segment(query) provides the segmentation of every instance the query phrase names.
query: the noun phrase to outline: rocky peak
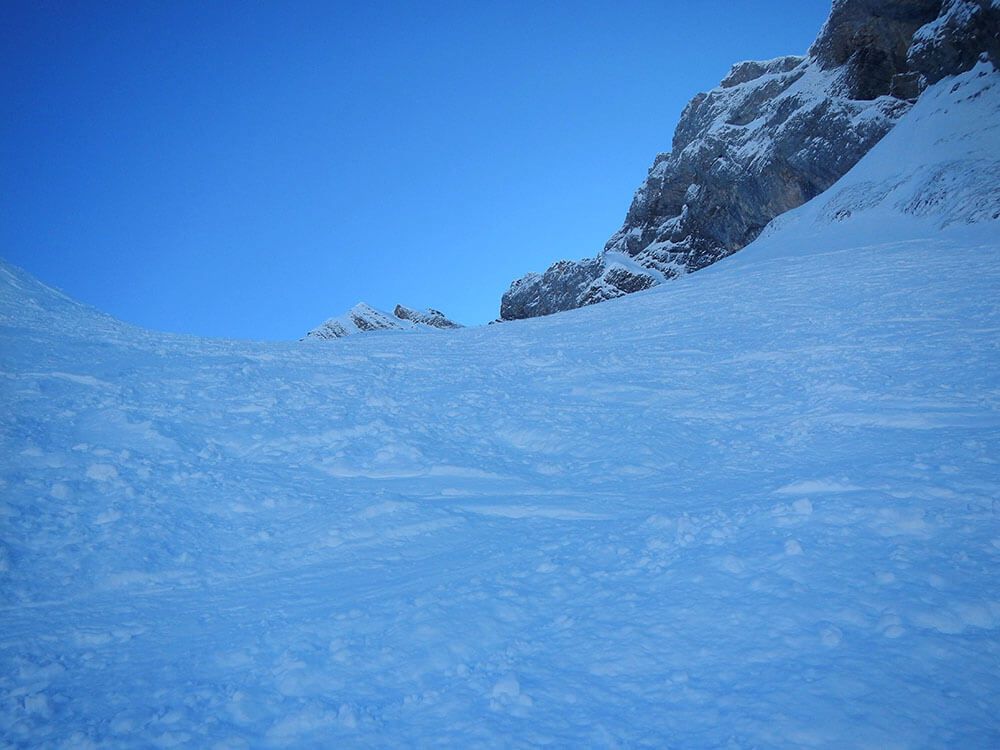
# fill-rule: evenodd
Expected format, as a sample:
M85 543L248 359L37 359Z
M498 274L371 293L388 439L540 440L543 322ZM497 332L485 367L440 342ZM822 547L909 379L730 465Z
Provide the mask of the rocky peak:
M421 311L406 307L402 305L396 305L393 313L394 317L398 319L442 329L450 329L461 328L461 325L449 319L440 311L431 308Z
M781 57L768 61L746 61L734 64L730 71L720 84L721 88L729 88L758 79L765 75L785 73L795 69L804 62L805 58L801 56L790 55Z
M462 328L461 325L450 320L439 311L432 309L421 311L400 305L396 306L392 315L360 302L343 315L329 319L306 334L305 339L329 340L362 333L391 330L448 329Z
M634 197L623 224L594 259L558 262L542 274L529 274L514 282L501 300L501 318L508 320L543 315L591 304L647 288L714 263L752 242L773 218L814 198L846 173L906 113L927 83L971 68L982 52L1000 63L1000 0L835 0L829 17L807 55L736 63L717 89L697 94L685 108L673 136L671 152L658 154Z

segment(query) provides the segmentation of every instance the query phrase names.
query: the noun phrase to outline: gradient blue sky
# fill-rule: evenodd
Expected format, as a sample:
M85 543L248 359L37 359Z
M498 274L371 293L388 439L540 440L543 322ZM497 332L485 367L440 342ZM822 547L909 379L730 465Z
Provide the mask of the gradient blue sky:
M159 330L241 338L290 339L361 300L388 310L396 303L435 307L466 324L482 323L497 316L500 297L512 279L562 258L593 256L620 224L633 194L657 151L668 150L679 112L694 93L715 86L734 61L805 52L828 13L829 0L658 2L357 2L24 2L6 3L0 23L0 255L79 299L125 320Z

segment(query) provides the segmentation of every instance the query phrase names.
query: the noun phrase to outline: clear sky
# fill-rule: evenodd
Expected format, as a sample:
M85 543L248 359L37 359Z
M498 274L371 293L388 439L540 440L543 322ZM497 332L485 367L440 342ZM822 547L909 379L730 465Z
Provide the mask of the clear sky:
M130 322L160 330L239 338L290 339L361 301L390 310L396 303L437 308L465 324L483 323L497 316L501 294L513 279L559 259L593 256L616 229L656 152L667 150L681 109L696 92L714 87L735 61L805 52L829 10L829 0L701 0L697 2L355 2L19 2L6 3L0 22L0 255L81 300Z

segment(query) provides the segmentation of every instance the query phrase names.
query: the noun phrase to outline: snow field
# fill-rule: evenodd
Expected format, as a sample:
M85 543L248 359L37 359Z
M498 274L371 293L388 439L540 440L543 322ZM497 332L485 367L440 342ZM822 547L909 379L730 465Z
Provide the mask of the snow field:
M1000 744L1000 356L1000 256L995 223L946 222L947 201L919 217L880 193L835 222L815 202L786 217L757 244L712 268L637 295L547 318L461 331L360 336L316 346L206 340L140 331L73 302L4 264L0 273L0 744L13 747L530 747L994 747ZM975 141L987 156L997 133L961 108L996 105L996 75L966 76L952 106L917 107L830 195L892 168L893 137Z

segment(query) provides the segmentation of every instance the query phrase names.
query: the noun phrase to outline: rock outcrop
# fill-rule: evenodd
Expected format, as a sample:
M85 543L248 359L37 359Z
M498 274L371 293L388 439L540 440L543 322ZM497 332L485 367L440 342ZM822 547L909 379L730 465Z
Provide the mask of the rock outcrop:
M922 77L926 84L932 84L947 76L971 69L982 55L1000 69L1000 0L946 0L938 17L932 22L920 28L914 35L907 53L907 64L914 74Z
M669 153L659 153L633 200L623 224L596 258L556 263L542 274L529 274L514 282L501 300L501 318L507 320L539 316L615 298L703 268L735 252L754 240L773 218L808 201L831 186L894 126L928 84L971 68L982 53L1000 62L1000 0L836 0L828 19L807 55L737 63L717 88L695 96L682 113Z
M393 314L395 318L417 324L421 324L432 327L442 329L452 329L461 328L461 325L449 319L441 312L435 309L431 308L421 311L406 307L402 305L396 305Z
M308 332L303 340L310 339L329 340L362 333L393 330L443 329L455 329L463 326L447 318L439 310L429 309L420 311L400 305L396 306L392 315L360 302L343 315L329 319L316 328Z

